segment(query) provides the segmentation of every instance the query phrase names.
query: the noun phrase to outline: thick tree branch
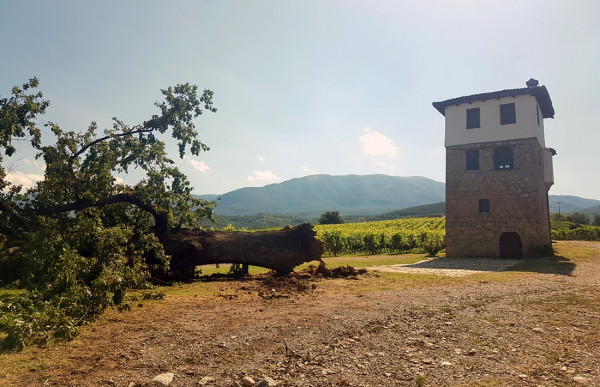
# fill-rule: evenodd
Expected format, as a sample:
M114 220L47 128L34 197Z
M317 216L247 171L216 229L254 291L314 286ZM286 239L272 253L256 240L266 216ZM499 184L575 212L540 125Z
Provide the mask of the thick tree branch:
M74 202L63 205L52 207L33 210L36 215L48 215L73 211L80 211L87 208L126 202L134 205L151 214L155 220L155 226L158 230L165 231L167 230L167 214L156 206L132 194L124 193L119 194L96 200L84 199L78 200Z
M30 222L28 218L24 216L3 200L0 199L0 211L8 213L20 226L29 231L31 228Z
M105 136L92 141L87 144L74 154L70 157L70 161L72 161L80 155L82 154L88 149L96 144L111 138L111 136ZM115 135L114 137L123 137L143 133L150 133L155 129L149 128L144 128L142 129L135 130Z

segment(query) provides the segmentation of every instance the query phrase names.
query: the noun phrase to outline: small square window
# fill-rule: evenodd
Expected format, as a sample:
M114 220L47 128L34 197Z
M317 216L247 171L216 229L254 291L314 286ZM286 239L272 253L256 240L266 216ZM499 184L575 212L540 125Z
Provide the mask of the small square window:
M489 200L487 199L479 199L479 212L484 212L489 213L490 211Z
M511 147L501 147L494 149L494 169L498 170L501 169L513 169L513 153Z
M510 103L508 104L504 104L500 105L500 117L501 125L511 124L516 123L516 116L515 103Z
M466 129L480 128L480 108L472 108L466 110Z
M466 170L479 170L479 150L477 149L475 150L470 150L466 151Z

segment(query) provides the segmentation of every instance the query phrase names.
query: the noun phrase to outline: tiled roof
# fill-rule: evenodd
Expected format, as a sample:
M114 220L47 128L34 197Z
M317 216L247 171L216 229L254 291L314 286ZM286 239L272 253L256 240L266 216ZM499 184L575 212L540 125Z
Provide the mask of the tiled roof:
M433 102L433 106L443 115L445 115L445 109L447 106L480 101L484 101L492 99L499 99L505 97L511 97L521 95L533 95L537 100L544 118L554 118L554 114L555 114L549 94L545 86L540 86L538 87L532 87L497 91L466 96L455 98L439 102Z

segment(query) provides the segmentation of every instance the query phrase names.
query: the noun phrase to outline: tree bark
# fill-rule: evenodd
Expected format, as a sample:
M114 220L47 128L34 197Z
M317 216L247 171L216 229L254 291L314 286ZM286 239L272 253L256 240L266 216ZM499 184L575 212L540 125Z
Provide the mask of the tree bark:
M169 279L174 280L186 280L192 277L196 266L208 264L231 263L259 266L271 269L283 274L291 272L295 266L315 260L320 260L323 252L323 243L315 238L316 233L310 224L302 224L296 227L287 227L281 230L273 231L247 232L236 232L197 230L178 230L158 235L166 253L171 256ZM157 273L152 276L165 277Z

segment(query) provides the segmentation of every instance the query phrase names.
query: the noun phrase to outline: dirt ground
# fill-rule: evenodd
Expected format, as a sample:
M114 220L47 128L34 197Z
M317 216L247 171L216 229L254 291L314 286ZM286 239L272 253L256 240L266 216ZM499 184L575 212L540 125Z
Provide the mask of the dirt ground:
M585 259L571 261L554 259L552 269L496 273L490 270L461 277L426 274L382 274L372 271L355 279L283 279L227 281L181 286L181 292L160 301L147 302L128 313L108 312L97 322L86 327L75 341L43 349L0 355L16 371L0 376L0 385L21 386L150 386L152 378L162 373L174 373L171 386L213 385L218 386L242 385L242 378L248 376L257 382L267 376L279 386L541 386L600 385L600 242L561 242L560 248L581 251Z

